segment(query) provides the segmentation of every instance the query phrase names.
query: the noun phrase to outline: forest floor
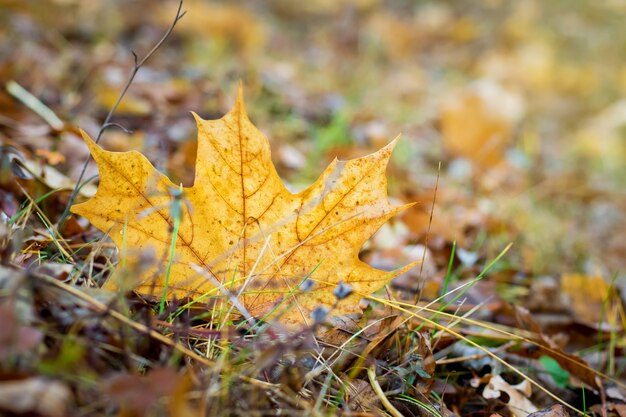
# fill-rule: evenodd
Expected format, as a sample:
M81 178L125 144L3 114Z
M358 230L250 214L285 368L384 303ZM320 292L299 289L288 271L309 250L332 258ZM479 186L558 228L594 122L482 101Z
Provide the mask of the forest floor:
M0 414L48 417L105 415L120 416L286 415L291 416L545 416L582 415L626 417L626 263L626 66L626 11L622 1L449 1L309 0L300 4L283 0L224 2L185 0L183 16L159 45L176 15L177 2L55 0L47 2L0 0ZM83 129L109 151L140 151L175 184L191 187L196 171L197 131L192 111L206 119L219 119L231 109L241 83L250 120L268 137L276 170L290 191L304 190L336 157L343 161L373 153L400 136L387 170L388 191L392 204L418 203L390 220L361 248L360 258L377 269L392 270L418 260L422 263L388 283L356 316L318 317L315 324L286 329L274 323L248 327L237 321L219 322L208 311L171 299L165 307L132 291L119 295L100 288L121 258L110 238L84 218L68 213L69 206L92 197L99 183L98 167L91 158L78 129ZM125 92L135 63L133 50L141 66Z

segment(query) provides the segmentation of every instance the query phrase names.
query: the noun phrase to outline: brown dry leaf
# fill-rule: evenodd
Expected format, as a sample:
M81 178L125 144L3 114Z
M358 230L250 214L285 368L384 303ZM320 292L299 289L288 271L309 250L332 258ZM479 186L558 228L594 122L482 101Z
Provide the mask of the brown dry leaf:
M535 341L541 345L539 351L555 360L564 369L594 389L598 387L597 376L585 361L580 357L564 352L554 341L554 340L543 333L540 326L532 317L528 310L519 306L513 306L516 319L522 328L530 330L536 334Z
M45 149L36 149L35 154L45 160L49 164L55 166L65 162L65 156L58 152Z
M120 103L117 108L117 111L121 114L137 116L148 116L153 108L149 101L144 98L133 94L129 94ZM96 97L100 106L107 109L113 107L117 102L119 95L119 86L115 85L103 85L99 90Z
M41 331L33 327L22 325L16 311L15 307L8 303L0 303L0 360L5 361L12 355L33 350L43 341L43 335Z
M189 400L189 393L193 388L192 377L187 372L179 378L171 395L167 406L170 417L200 417L205 415L201 406L192 406Z
M291 194L281 181L271 161L269 142L248 118L240 89L238 99L231 111L220 120L206 121L196 116L199 131L195 183L176 199L179 189L160 173L138 152L115 153L102 150L84 133L84 139L99 167L101 179L96 196L86 202L72 207L72 212L84 216L102 231L109 233L124 258L131 260L142 252L153 252L160 261L145 272L133 286L138 293L161 298L165 287L168 298L219 296L224 289L216 289L216 285L225 286L240 299L252 316L261 317L280 306L282 322L293 324L307 322L311 311L321 305L331 306L337 301L332 292L340 281L348 282L355 292L332 311L336 314L360 313L359 298L378 289L415 264L390 272L376 270L358 259L361 246L386 221L410 205L394 207L387 201L385 172L395 141L374 154L347 161L334 160L315 183L298 194ZM175 241L175 253L170 265L170 247L177 217L181 221ZM104 284L107 289L118 289L122 284L115 275ZM306 278L316 283L311 291L301 292L298 287ZM167 268L171 268L167 285L165 279Z
M357 12L364 12L370 10L375 9L376 5L380 3L380 0L311 0L304 2L298 2L297 7L293 7L293 3L289 0L271 0L267 3L279 14L287 14L291 16L297 16L304 17L308 15L317 16L334 16L342 11L349 10Z
M564 406L560 404L556 404L549 408L543 410L537 411L527 416L529 417L570 417L570 413L568 411Z
M31 160L25 160L23 163L24 167L37 179L43 183L51 189L70 190L75 187L75 182L55 168L49 165L43 165ZM95 187L91 184L86 184L80 188L79 192L82 196L89 197L95 195Z
M594 327L602 325L603 321L610 325L606 328L612 328L616 329L620 327L618 308L617 309L615 297L609 297L613 292L610 286L602 276L596 275L573 274L563 274L561 278L561 291L569 300L569 304L577 320Z
M420 43L421 34L416 24L412 21L392 13L381 11L372 15L369 24L369 32L381 45L381 50L390 57L395 60L401 59L415 51Z
M501 162L511 137L515 122L519 119L523 111L523 103L520 97L501 88L497 84L485 81L477 84L473 88L463 92L454 99L444 104L441 113L441 130L443 142L446 150L456 157L466 158L477 165L493 166Z
M381 407L380 400L370 384L366 380L357 379L347 384L346 393L346 402L350 410L365 412L369 410L376 409Z
M626 417L626 404L616 403L612 402L608 404L608 406L609 410L613 411L620 417Z
M509 384L499 375L493 375L484 389L482 394L484 398L491 399L500 398L503 391L510 397L507 403L508 408L514 417L526 417L537 410L533 403L528 399L531 394L531 386L527 380L522 381L520 384L514 385Z
M46 417L63 417L67 415L67 411L74 400L71 390L63 383L58 381L53 381L40 377L34 377L26 379L0 382L0 412L5 413L13 413L21 415L26 414L33 414Z
M258 17L245 8L239 5L225 3L205 2L198 0L191 0L184 5L194 12L185 15L185 23L176 29L194 38L209 40L222 49L233 49L238 52L247 53L262 50L266 37L266 30ZM169 25L171 20L171 11L164 7L160 17L163 23Z
M143 376L127 374L121 374L110 377L105 386L105 390L111 402L120 407L119 416L139 416L148 415L149 410L157 405L160 398L165 397L170 397L180 389L187 388L187 383L182 379L185 378L172 369L164 368L157 368L151 370L148 374Z

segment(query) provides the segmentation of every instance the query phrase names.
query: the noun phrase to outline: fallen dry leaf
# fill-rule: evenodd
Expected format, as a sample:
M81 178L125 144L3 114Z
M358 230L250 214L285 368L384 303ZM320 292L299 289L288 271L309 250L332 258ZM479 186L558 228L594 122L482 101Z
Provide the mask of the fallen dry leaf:
M84 133L84 139L99 167L100 181L96 195L86 202L73 206L71 211L87 218L97 227L110 235L120 251L122 259L131 262L141 253L152 252L159 261L145 272L132 287L140 294L157 297L194 298L221 295L215 285L223 286L237 296L252 316L261 317L273 311L285 300L290 307L279 316L285 324L307 322L311 312L320 305L333 306L337 300L332 291L341 280L350 284L355 292L333 309L334 314L360 313L359 298L380 288L390 280L413 266L409 265L392 272L380 271L359 260L360 247L387 220L410 205L394 207L387 201L385 172L395 141L377 152L361 158L345 161L334 160L314 184L298 194L291 194L281 181L271 161L269 142L248 118L240 89L235 106L220 120L207 121L195 116L199 131L195 183L181 192L167 177L160 173L138 152L115 153L103 150ZM115 289L128 285L121 282L121 261L117 273L107 281L104 288ZM299 287L307 278L316 283L311 291L300 291ZM172 231L176 229L175 254L171 260ZM169 280L164 281L169 267Z
M30 160L24 161L24 165L31 174L51 189L57 189L70 190L75 187L75 182L50 165L42 165ZM92 196L96 193L92 184L86 184L79 189L79 194L86 197Z
M194 13L190 13L185 16L185 24L176 28L179 32L189 35L193 39L200 39L204 42L210 41L219 50L225 52L231 49L239 53L250 54L263 50L263 46L266 40L266 29L257 14L252 13L244 7L235 4L207 2L192 0L185 5L190 10L194 10ZM165 25L169 25L171 20L171 9L164 7L159 10L159 19Z
M572 273L570 274L563 274L561 278L561 291L569 301L569 305L576 319L588 325L608 329L620 330L619 309L617 297L612 297L614 290L610 284L600 275L588 275Z
M0 411L4 412L20 414L32 413L46 417L62 417L67 415L67 410L73 401L73 395L69 388L64 384L57 381L53 381L40 377L34 377L23 380L5 381L0 382Z
M527 416L529 417L570 417L570 414L564 406L560 404L556 404L549 408L543 410L537 411Z
M28 326L21 324L18 315L14 306L4 302L0 304L0 360L7 361L12 355L33 350L41 343L44 336L41 331L33 327Z
M507 404L508 407L513 416L518 417L526 417L531 413L532 413L538 410L528 398L531 394L531 387L527 380L522 381L520 384L514 385L509 384L499 375L493 375L484 389L482 394L484 398L491 399L500 398L502 392L506 393L509 397Z
M478 83L469 89L443 105L441 112L441 130L443 143L447 151L456 157L466 158L477 165L493 166L501 162L511 137L515 123L520 118L523 111L523 103L520 97L504 89L497 84L484 81Z
M364 412L381 407L380 401L372 387L366 380L357 379L347 384L346 393L347 401L349 409L352 410Z
M127 374L120 374L112 377L106 382L105 391L111 402L120 407L120 411L119 416L136 416L148 415L151 408L155 406L161 397L170 397L180 389L189 388L186 382L181 383L184 377L180 375L175 371L167 368L157 368L152 370L146 375L142 376Z
M566 352L550 337L543 333L540 326L533 318L529 311L521 306L513 306L516 319L520 327L532 331L535 335L534 339L539 345L539 352L551 357L564 369L588 385L593 388L598 388L597 375L587 363L581 358Z

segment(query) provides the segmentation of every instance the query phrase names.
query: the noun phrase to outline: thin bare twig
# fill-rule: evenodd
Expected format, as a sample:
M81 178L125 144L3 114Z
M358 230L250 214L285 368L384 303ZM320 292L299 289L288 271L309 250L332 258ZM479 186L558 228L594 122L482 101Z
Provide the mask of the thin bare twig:
M118 123L114 122L110 122L106 124L105 124L100 128L102 129L106 129L110 127L115 127L123 131L124 133L131 134L133 133L133 131L128 129L122 125Z
M174 20L162 37L140 61L135 51L131 51L134 58L134 67L127 81L115 103L107 115L96 137L95 142L99 143L103 133L107 128L113 126L122 127L119 125L110 121L131 85L135 77L138 72L166 40L170 35L178 22L187 12L182 10L184 0L180 0ZM63 212L59 220L59 225L62 225L69 214L70 209L76 198L79 190L91 156L89 156L85 162L82 169L73 191Z
M424 244L424 250L422 256L420 268L418 278L418 282L422 284L416 298L414 300L416 305L421 300L422 292L424 286L422 276L426 255L427 250L428 252L428 244L430 240L431 233L431 229L435 207L440 175L441 169L441 162L439 162L438 167L437 175L434 192L429 219L428 228Z

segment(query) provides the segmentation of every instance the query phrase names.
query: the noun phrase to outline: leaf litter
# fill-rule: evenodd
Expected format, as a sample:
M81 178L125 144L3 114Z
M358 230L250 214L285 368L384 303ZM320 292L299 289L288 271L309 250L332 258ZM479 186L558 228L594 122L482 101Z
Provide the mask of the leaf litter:
M0 78L4 87L0 93L2 160L0 180L1 303L3 315L2 412L53 415L513 415L525 399L540 410L529 415L569 415L576 409L591 415L623 415L624 391L623 225L620 170L626 154L620 136L624 82L617 51L625 40L620 9L612 4L586 4L575 10L556 3L525 2L506 4L479 2L465 6L426 2L415 5L347 0L339 2L310 1L299 10L279 1L209 6L189 0L186 15L138 75L102 137L102 149L121 151L140 150L171 182L148 194L154 205L125 213L139 222L164 214L160 247L138 252L105 227L98 230L82 216L63 216L87 154L78 127L96 133L118 96L132 59L127 47L148 52L171 23L172 7L147 8L142 4L49 2L45 7L8 3L1 31L17 41L0 47ZM256 126L268 136L272 150L271 162L288 190L304 190L335 157L358 158L383 148L398 131L404 133L387 167L390 201L385 187L378 187L387 203L398 206L417 201L355 251L359 261L385 271L385 277L425 254L427 265L410 270L375 294L351 284L352 294L341 301L332 293L344 277L333 276L326 291L326 308L311 305L296 315L309 321L291 320L272 288L267 306L256 311L246 290L204 277L214 292L200 301L183 292L163 294L162 274L169 262L177 212L182 226L199 210L186 200L198 172L195 127L188 110L216 120L232 108L231 96L241 78ZM234 283L268 265L276 238L255 240L256 255L227 264L237 249L221 258ZM288 275L306 288L325 270L309 265ZM92 196L100 166L88 165L79 200ZM495 377L502 379L500 397L484 398L484 386ZM556 396L552 397L531 383L532 393L516 394L524 375ZM233 240L246 243L261 228L253 225ZM39 396L42 385L55 388L54 402ZM147 277L155 286L128 292ZM120 294L101 290L103 285L124 287ZM482 378L484 385L472 386L473 378ZM241 320L242 310L255 320Z

